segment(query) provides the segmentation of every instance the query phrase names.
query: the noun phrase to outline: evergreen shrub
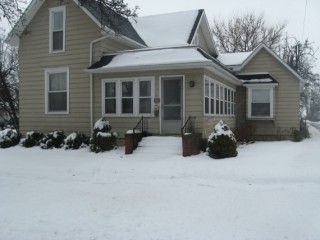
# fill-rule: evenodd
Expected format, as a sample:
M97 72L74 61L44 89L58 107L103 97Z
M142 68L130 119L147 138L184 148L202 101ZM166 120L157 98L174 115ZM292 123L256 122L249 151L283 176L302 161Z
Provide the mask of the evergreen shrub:
M17 145L19 143L20 137L16 130L12 129L6 129L2 131L0 131L0 148L8 148Z
M74 132L67 136L64 142L65 142L65 148L66 150L71 149L75 150L76 149L87 147L88 143L89 143L89 139L85 134L78 132Z
M40 147L43 149L62 148L64 146L64 142L65 136L63 131L56 131L46 134L40 141Z
M108 121L103 117L96 122L90 139L89 146L91 151L97 153L107 151L109 151L115 148L116 148L117 133L111 131L112 128Z
M24 147L28 148L41 145L40 144L40 140L44 137L43 133L40 133L33 131L26 133L26 137L22 139L21 138L20 144Z
M221 119L218 124L215 126L214 130L211 134L208 139L208 146L207 151L208 155L212 158L219 159L231 157L236 157L238 153L236 149L237 149L237 142L232 131L229 128Z

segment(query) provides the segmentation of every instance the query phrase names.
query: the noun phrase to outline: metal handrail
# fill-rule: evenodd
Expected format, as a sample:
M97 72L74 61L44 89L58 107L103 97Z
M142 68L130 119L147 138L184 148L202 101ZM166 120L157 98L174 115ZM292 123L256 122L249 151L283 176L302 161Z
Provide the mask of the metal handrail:
M184 136L185 131L188 125L189 121L191 122L191 118L192 118L190 114L187 120L181 129L181 136Z
M141 131L141 135L144 131L144 117L142 116L137 124L133 129L133 133L134 135L136 130L139 126L140 123L141 125L140 127Z

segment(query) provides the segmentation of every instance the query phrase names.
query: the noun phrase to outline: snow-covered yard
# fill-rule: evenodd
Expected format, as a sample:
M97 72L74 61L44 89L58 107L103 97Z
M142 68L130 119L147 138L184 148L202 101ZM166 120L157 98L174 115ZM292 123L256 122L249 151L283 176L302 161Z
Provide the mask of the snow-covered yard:
M299 143L287 141L279 142L262 142L238 147L239 155L235 158L216 160L211 159L203 153L197 156L182 158L181 153L181 140L172 137L160 138L149 137L144 140L133 155L124 155L124 149L120 148L107 153L95 154L86 149L76 151L29 149L18 147L0 150L0 240L76 239L83 240L105 239L116 240L138 239L142 240L161 239L165 240L242 239L274 239L319 240L320 234L320 133L311 126L312 138ZM167 145L164 150L160 145Z

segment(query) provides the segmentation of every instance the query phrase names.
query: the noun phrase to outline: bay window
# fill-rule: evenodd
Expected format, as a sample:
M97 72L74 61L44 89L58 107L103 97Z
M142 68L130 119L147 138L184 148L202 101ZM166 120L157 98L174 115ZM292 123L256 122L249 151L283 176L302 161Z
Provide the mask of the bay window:
M235 114L235 90L219 82L208 77L205 77L204 82L204 111L205 115L223 115L230 116Z

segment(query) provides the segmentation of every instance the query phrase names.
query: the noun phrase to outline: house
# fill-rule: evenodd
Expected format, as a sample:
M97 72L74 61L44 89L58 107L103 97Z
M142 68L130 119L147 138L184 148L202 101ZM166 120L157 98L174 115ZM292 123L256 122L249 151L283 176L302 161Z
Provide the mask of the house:
M256 125L256 139L289 138L293 129L299 129L299 95L304 83L303 79L297 74L273 52L262 43L254 51L246 53L221 54L217 49L204 10L197 10L142 17L124 23L122 35L116 35L105 24L101 23L97 8L80 6L76 0L57 1L53 0L40 1L33 0L26 10L25 21L17 24L6 39L8 43L19 46L20 60L20 125L22 134L32 130L46 132L60 129L66 132L79 131L89 134L95 121L105 115L110 121L113 129L123 136L126 131L133 128L143 115L147 123L147 130L154 134L178 134L188 117L192 117L194 130L206 137L211 133L215 124L222 119L232 128L250 123Z

